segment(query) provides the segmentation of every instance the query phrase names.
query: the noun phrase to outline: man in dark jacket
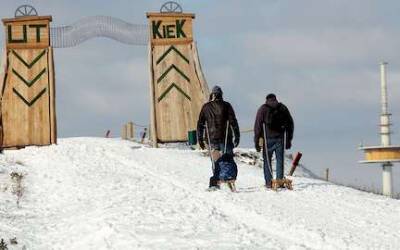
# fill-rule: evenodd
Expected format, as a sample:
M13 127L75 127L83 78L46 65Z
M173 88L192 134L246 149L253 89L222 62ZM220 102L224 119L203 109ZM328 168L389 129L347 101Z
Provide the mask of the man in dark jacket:
M197 132L198 142L201 149L205 149L205 141L208 145L208 135L204 133L207 128L208 131L210 142L209 146L212 152L214 162L218 160L221 151L233 155L233 148L238 146L240 139L240 133L238 123L233 109L230 103L223 100L223 94L222 90L219 86L215 86L212 90L210 97L210 101L204 104L200 113L197 125ZM210 179L210 186L215 186L216 182L212 183ZM225 142L226 132L228 132L227 137L227 141ZM214 180L216 177L216 173L214 172ZM229 128L226 127L229 121ZM226 150L225 148L225 144L226 142Z
M271 159L274 152L276 157L276 179L283 179L284 175L284 149L290 149L294 130L294 123L291 115L287 107L283 104L279 102L274 94L269 94L266 98L266 103L259 108L257 114L254 127L254 141L257 152L261 151L260 143L260 138L264 138L264 131L267 139L268 159L266 156L265 143L263 139L264 176L266 187L271 187L272 183L271 181L272 175L270 168L272 169L271 163Z

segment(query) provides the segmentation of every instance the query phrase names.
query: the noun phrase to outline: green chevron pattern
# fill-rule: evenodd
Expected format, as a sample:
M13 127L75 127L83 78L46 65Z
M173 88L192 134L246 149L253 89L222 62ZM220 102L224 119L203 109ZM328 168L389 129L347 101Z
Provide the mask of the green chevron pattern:
M23 77L14 69L12 69L12 72L22 81L29 87L31 87L34 83L40 79L42 75L46 72L46 68L44 68L35 78L31 80L32 81L27 80Z
M173 64L158 78L157 83L159 83L167 76L170 71L174 69L177 72L190 83L190 81L189 77L188 77L177 67Z
M183 95L190 101L191 101L191 99L189 95L184 92L181 88L174 83L172 83L160 96L158 99L158 103L159 102L164 99L169 92L174 88L177 90Z
M15 94L29 107L30 107L45 93L47 89L45 88L35 97L30 101L27 101L14 87L13 90L14 94Z
M12 50L13 55L22 63L28 68L31 69L42 57L46 54L46 50L43 50L34 60L33 59L31 63L26 62L15 50Z
M189 64L189 60L177 49L176 48L176 47L172 45L173 46L170 46L168 50L157 60L156 65L157 65L162 61L163 61L166 56L171 52L173 51L179 55L187 64Z
M12 50L12 53L23 65L29 69L31 69L34 65L38 63L41 58L46 54L46 49L42 51L30 62L27 62L25 59L14 50ZM12 73L20 80L29 88L35 84L46 72L46 68L43 68L32 80L28 80L26 79L19 73L13 68L12 69ZM45 88L39 92L39 94L34 97L31 101L29 101L21 94L14 88L13 89L14 94L18 97L29 107L30 107L35 104L37 100L38 100L46 93L47 89L48 88Z

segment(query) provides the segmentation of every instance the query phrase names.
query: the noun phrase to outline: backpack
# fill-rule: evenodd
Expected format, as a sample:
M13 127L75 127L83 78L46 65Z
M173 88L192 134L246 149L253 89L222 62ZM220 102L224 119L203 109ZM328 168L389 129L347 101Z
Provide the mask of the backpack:
M267 127L271 130L279 132L284 132L286 124L286 114L282 105L282 104L279 103L275 108L269 106L268 105L269 109L267 120Z

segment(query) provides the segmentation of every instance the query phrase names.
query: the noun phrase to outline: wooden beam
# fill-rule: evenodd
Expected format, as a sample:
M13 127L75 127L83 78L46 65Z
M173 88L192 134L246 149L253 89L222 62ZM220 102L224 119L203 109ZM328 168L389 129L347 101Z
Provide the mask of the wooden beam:
M147 18L155 17L159 17L163 18L168 17L178 17L178 18L182 17L186 18L190 18L194 19L195 18L195 14L193 13L169 13L151 12L147 12L146 15Z
M0 93L3 88L4 80L7 68L7 50L4 48L3 48L0 55L1 59L0 57Z
M156 148L158 147L157 131L155 103L156 100L155 95L154 85L153 84L155 81L153 65L153 47L152 47L149 42L148 49L149 70L150 76L149 78L150 82L149 84L150 88L150 121L151 119L150 126L150 138L152 142L152 146Z
M49 86L50 104L49 102L50 110L50 129L51 143L56 145L57 141L57 130L56 109L56 100L55 102L56 96L55 75L54 59L53 52L53 48L49 47L48 57L49 73Z
M4 138L4 129L2 120L3 118L3 113L2 102L4 86L5 86L6 82L8 67L8 63L7 59L8 55L7 54L7 50L4 48L3 48L1 57L0 74L0 121L1 126L0 127L0 149L3 149L4 142L3 144Z
M121 139L126 140L127 140L127 124L125 124L122 126L121 133Z
M12 18L6 18L2 19L3 24L7 24L13 22L18 22L33 21L37 21L46 20L50 22L52 21L52 16L48 15L49 16L28 16Z
M203 101L204 103L207 102L209 97L210 93L207 81L204 75L201 64L199 56L196 42L192 42L191 47L193 56L193 60L195 68L195 73L201 85L201 87L203 95Z

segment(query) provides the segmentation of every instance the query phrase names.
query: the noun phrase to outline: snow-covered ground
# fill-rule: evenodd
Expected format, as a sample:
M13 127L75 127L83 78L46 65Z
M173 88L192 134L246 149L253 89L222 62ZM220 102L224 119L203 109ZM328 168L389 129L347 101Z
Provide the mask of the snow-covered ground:
M46 147L31 147L17 151L6 151L0 158L0 238L6 239L9 249L20 249L24 246L28 249L400 249L400 201L305 177L294 177L294 191L269 191L262 188L263 181L261 168L239 163L238 193L232 193L226 189L215 192L206 192L210 170L210 160L196 151L169 148L153 149L130 142L113 139L91 138L61 139L58 145ZM12 192L16 184L9 179L12 171L25 174L22 183L24 191L17 208L16 197ZM11 245L8 240L17 237L18 245Z

